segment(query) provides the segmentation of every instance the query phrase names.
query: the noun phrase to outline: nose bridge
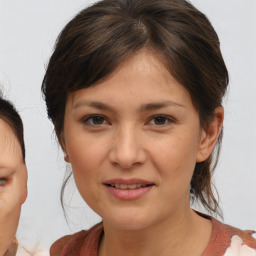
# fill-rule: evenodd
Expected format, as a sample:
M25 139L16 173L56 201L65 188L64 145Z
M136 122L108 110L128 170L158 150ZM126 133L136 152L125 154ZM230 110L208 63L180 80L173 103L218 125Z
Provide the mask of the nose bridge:
M130 168L136 164L142 163L145 159L142 146L140 137L139 130L135 125L131 124L124 124L118 128L115 134L113 143L113 147L111 151L111 158L112 162L117 164L123 168Z

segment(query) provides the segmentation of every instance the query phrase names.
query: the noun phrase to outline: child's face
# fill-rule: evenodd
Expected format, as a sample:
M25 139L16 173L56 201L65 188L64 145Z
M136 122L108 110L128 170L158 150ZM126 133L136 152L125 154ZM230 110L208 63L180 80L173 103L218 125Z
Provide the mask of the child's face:
M113 225L119 229L142 229L190 209L190 183L196 162L200 159L200 145L206 134L200 125L198 112L193 105L188 91L174 79L157 58L148 52L142 51L124 63L110 76L96 85L73 92L69 95L66 105L63 138L63 147L67 154L66 160L71 162L76 183L81 195L91 208L101 216L105 224Z
M25 164L23 160L22 154L21 147L18 141L10 127L0 118L0 255L4 255L7 250L11 244L15 237L16 232L20 215L21 206L25 200L27 195L27 172Z

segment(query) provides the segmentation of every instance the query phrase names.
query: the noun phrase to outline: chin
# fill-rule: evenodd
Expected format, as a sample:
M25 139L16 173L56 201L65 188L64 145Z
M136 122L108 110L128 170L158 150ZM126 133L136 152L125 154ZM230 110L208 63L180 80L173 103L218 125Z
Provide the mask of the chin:
M107 216L103 216L103 223L109 226L111 226L119 230L135 231L142 230L152 225L154 222L150 217L149 219L149 214L141 214L137 212L131 210L124 213L114 214L113 212L112 214Z
M124 218L122 221L118 220L114 220L106 221L108 224L109 225L116 229L120 230L129 231L135 231L142 230L148 227L149 225L150 224L141 221L133 220L127 220L127 222ZM105 222L104 219L103 222Z

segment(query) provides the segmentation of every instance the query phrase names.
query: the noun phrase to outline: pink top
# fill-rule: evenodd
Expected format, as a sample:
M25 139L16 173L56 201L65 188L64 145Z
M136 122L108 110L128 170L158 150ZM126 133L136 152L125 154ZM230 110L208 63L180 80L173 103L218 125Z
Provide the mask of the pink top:
M211 236L210 241L202 256L256 256L256 240L251 236L254 231L243 231L238 229L222 223L213 218L209 217L212 222L212 232ZM102 237L103 233L103 227L101 222L87 231L81 231L72 235L65 236L56 241L51 247L50 252L50 256L97 256L98 252L98 247Z

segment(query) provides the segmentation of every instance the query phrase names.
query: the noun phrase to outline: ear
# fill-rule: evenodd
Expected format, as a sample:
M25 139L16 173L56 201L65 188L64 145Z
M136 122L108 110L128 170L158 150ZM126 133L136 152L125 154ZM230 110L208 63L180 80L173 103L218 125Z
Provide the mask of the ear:
M28 194L27 186L26 186L22 194L21 199L21 205L26 201Z
M24 170L26 174L24 181L24 183L21 189L21 193L20 202L21 206L26 200L28 195L27 182L28 177L27 176L27 170L26 165Z
M70 163L70 161L66 148L65 141L64 137L63 132L62 132L59 137L58 139L64 154L64 158L65 162Z
M204 129L203 130L196 159L196 162L202 162L206 160L212 152L218 139L220 132L221 132L224 118L224 111L223 107L217 107L215 110L215 114L213 119L211 123Z
M70 163L69 155L64 151L64 158L65 162Z

